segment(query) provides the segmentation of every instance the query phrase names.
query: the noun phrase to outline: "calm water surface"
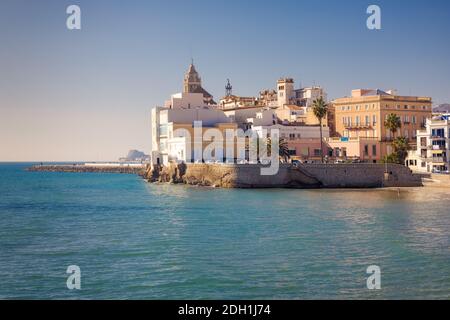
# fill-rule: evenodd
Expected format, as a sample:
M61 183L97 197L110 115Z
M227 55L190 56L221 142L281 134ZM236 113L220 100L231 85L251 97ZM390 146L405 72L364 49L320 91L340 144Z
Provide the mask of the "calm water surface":
M28 164L0 164L0 299L24 298L35 299L311 299L362 299L450 298L450 190L415 189L400 192L374 190L368 191L335 190L331 191L277 190L226 190L183 186L151 185L133 175L57 173L30 173L23 170ZM366 267L377 264L382 270L382 291L366 290ZM69 291L66 286L66 267L74 264L81 267L82 291Z

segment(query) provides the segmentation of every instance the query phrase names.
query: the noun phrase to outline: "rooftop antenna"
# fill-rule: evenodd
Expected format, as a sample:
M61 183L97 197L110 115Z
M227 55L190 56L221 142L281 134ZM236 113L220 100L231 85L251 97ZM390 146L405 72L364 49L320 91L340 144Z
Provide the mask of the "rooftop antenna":
M232 95L232 84L231 86L230 81L231 80L227 79L227 83L225 87L225 95L228 97Z

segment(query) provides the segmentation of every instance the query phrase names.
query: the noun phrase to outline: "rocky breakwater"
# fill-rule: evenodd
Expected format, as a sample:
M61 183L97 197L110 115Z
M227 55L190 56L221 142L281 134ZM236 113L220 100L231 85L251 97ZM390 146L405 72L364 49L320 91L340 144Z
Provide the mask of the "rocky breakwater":
M123 166L105 166L101 165L97 166L88 166L80 164L76 164L74 165L36 165L31 167L27 169L27 171L36 172L63 172L86 173L111 173L132 174L136 174L144 176L146 172L145 168L141 167Z
M262 165L215 164L176 164L172 163L167 166L156 165L146 171L145 177L150 182L170 183L230 188L317 188L322 186L319 180L298 168L288 165L282 165L276 175L266 176L261 174Z

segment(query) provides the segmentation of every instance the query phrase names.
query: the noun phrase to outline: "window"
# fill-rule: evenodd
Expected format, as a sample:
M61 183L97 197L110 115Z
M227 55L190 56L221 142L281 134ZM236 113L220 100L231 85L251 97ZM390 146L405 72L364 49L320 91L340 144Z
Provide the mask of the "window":
M444 129L442 128L440 129L432 129L432 136L434 137L445 138L445 136Z
M161 141L160 144L160 150L161 152L165 152L167 149L167 143L165 141Z
M364 147L364 154L365 156L369 156L369 147L370 146L366 145Z
M373 115L372 119L373 125L376 125L377 121L377 116L375 115Z
M368 126L370 123L370 116L366 115L365 118L365 124Z
M320 149L314 149L314 156L317 157L321 155Z
M405 124L409 124L410 122L409 116L407 115L405 115L404 118L404 122Z
M292 156L296 156L296 149L289 149L289 155Z
M374 156L374 158L377 154L377 146L376 145L372 145L372 156Z
M413 115L412 118L412 123L415 124L416 124L416 116Z
M421 147L427 147L427 138L425 137L421 137L420 139L420 143Z
M159 130L159 135L162 136L167 136L167 124L162 124L164 125L160 125Z
M445 147L445 140L437 140L432 142L433 146ZM436 149L438 149L437 147Z

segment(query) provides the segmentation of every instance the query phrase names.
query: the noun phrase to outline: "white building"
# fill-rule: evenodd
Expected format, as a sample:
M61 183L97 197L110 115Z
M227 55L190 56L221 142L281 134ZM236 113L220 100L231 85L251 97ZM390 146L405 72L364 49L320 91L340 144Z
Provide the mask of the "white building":
M308 139L320 139L320 126L294 126L284 125L276 124L278 125L259 126L255 126L251 129L259 134L258 135L262 137L264 132L268 137L272 129L277 129L280 135L280 139L283 139L287 141L291 140ZM329 127L323 127L322 129L323 139L329 138Z
M450 151L450 116L444 116L437 116L426 120L426 126L425 130L417 130L417 149L410 151L405 164L413 170L419 172L437 173L448 172L450 165L449 159Z
M295 91L296 99L295 104L300 106L307 107L307 108L311 107L314 101L315 100L321 97L326 101L327 101L327 95L323 88L322 88L318 86L314 86L312 87L303 88L296 90Z
M295 97L294 84L294 80L291 78L286 78L278 80L277 85L277 102L278 106L282 106L287 104L291 104Z
M225 116L229 117L230 121L236 123L240 129L247 130L254 125L269 125L276 124L277 119L275 114L273 110L269 108L265 107L246 107L242 108L237 108L228 110L224 110Z
M152 130L152 159L153 163L167 164L172 157L178 154L179 146L188 142L182 142L179 138L183 138L188 132L192 140L194 135L194 122L201 122L203 128L208 128L237 127L231 121L231 119L226 116L222 110L200 108L194 109L183 109L185 108L173 109L157 107L152 110L151 124ZM185 154L179 158L190 157L190 154Z
M205 104L203 94L199 93L189 93L181 92L183 93L178 93L171 95L171 98L165 102L164 107L171 109L195 109L209 107Z

